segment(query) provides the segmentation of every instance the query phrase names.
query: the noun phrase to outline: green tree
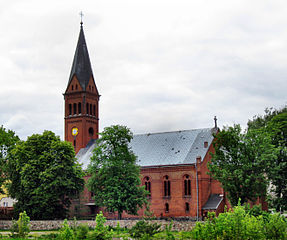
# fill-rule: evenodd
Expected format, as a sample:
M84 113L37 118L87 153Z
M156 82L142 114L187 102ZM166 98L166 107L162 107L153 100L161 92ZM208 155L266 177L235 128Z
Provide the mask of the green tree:
M282 211L287 210L287 113L281 113L273 117L268 124L267 129L272 135L272 143L276 146L277 150L277 157L269 162L269 167L267 173L269 178L271 182L271 186L273 186L272 191L274 194L273 201L273 205L277 211Z
M94 193L95 201L98 206L103 206L110 212L118 212L118 217L120 220L124 210L128 213L136 215L139 208L147 203L146 196L146 192L143 187L140 187L140 171L139 166L136 165L136 157L128 145L133 136L130 130L124 126L116 125L105 128L101 134L101 138L97 142L97 146L95 147L89 168L89 172L91 176L88 182L88 187L90 191Z
M5 173L5 169L8 156L11 151L15 146L18 141L19 141L19 137L15 135L15 133L11 130L6 130L2 125L0 128L0 177L0 193L3 193L3 189L2 188L3 184L7 178L7 174Z
M267 175L272 186L271 190L273 193L271 198L272 200L271 205L276 208L277 211L282 211L287 210L287 105L283 108L278 110L270 108L265 110L265 115L261 116L254 116L253 119L248 122L248 131L256 129L260 129L270 135L272 140L272 144L276 147L276 159L270 158L268 162Z
M16 214L25 210L32 219L45 219L64 218L71 203L71 198L75 197L83 187L84 183L83 176L83 172L80 165L76 162L74 149L70 143L62 141L52 131L44 131L43 134L35 134L31 136L25 141L19 142L9 158L7 172L11 181L8 187L10 195L18 201L14 206L14 210Z
M232 127L224 127L216 136L214 143L215 153L211 155L213 156L208 166L210 172L209 174L220 182L223 188L227 193L230 201L233 206L237 204L239 199L241 199L242 203L256 200L257 197L266 195L267 181L265 172L267 160L275 158L274 147L271 143L270 137L261 130L254 130L242 133L240 125L235 125Z

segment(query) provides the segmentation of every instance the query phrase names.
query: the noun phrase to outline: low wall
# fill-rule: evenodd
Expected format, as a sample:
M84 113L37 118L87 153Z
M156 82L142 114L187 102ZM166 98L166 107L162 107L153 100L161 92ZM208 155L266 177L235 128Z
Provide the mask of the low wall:
M50 220L52 221L46 220L48 221L31 221L30 224L30 230L50 230L62 228L61 227L64 221L60 220ZM173 221L173 227L172 229L176 231L187 231L191 230L195 223L194 221L175 221L177 220ZM108 221L104 224L111 226L116 227L119 222L120 226L121 227L125 227L130 228L134 225L135 225L138 220L106 220ZM86 224L91 227L95 227L95 221L89 220L77 220L76 222L74 221L68 221L70 225L74 225L76 223L77 225L82 224ZM12 221L11 221L4 220L0 221L0 229L3 230L8 230L10 229L12 225ZM152 220L148 222L155 223L157 223L162 225L162 229L164 229L166 225L170 225L170 221L162 220Z

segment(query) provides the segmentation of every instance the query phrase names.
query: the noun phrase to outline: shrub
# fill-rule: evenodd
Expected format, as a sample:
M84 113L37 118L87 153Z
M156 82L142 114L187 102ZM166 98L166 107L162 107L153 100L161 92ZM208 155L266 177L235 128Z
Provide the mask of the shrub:
M274 214L270 214L269 219L269 220L265 225L265 230L266 238L269 239L278 239L280 240L287 239L287 220L282 216L278 213Z
M100 212L96 217L96 226L94 230L94 231L89 234L88 235L88 239L93 240L93 239L102 240L107 240L112 239L112 235L111 232L108 231L108 227L104 226L105 221L106 223L106 218L104 217L102 212Z
M10 230L12 234L12 237L26 238L30 231L30 218L31 217L27 216L26 211L23 212L19 214L19 218L17 221L13 220L12 222L12 226Z
M75 239L73 231L70 227L66 218L63 223L63 225L61 229L58 231L60 231L59 238L62 240L71 240Z
M175 238L173 234L172 233L172 227L173 223L171 220L170 224L166 225L165 230L166 236L166 240L175 240Z
M140 220L129 230L130 236L136 239L148 239L150 238L157 233L160 232L161 225L156 223L150 223L144 220Z
M208 214L208 218L207 222L203 223L197 223L195 227L192 232L192 235L194 239L248 239L254 239L258 240L261 239L265 239L264 234L264 222L262 216L257 217L247 214L243 206L236 206L233 211L231 210L227 212L220 214L216 219L213 214Z
M80 224L80 225L76 227L74 231L75 231L75 235L77 240L82 240L87 238L89 230L89 226L85 224Z

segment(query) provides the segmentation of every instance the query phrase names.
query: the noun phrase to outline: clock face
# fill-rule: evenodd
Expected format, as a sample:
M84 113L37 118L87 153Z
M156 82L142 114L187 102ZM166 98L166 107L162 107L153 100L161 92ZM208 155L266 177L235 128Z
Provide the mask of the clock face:
M73 136L77 136L78 134L78 128L74 127L73 129L72 127L72 134Z

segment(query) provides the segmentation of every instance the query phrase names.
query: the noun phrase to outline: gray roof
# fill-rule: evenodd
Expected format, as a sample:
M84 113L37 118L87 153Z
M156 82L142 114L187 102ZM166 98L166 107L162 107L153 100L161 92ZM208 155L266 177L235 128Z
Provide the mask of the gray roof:
M202 209L207 210L216 210L222 201L223 200L223 196L221 196L218 194L215 194L211 195L206 203L202 208Z
M71 71L68 84L68 87L74 75L76 75L77 78L83 90L85 91L89 81L90 77L93 77L93 73L92 70L88 51L86 43L82 23L81 26L77 45L74 57Z
M143 167L150 166L172 165L185 164L192 164L196 162L196 158L199 156L203 159L207 152L208 148L204 148L204 142L208 142L208 146L210 145L213 139L212 133L212 129L208 128L204 129L200 129L169 132L160 133L146 134L135 135L131 143L131 147L136 156L138 156L138 164Z
M130 144L132 150L138 158L137 163L142 167L162 166L169 165L194 164L198 155L203 160L213 139L213 128L206 128L202 129L186 130L180 131L146 134L133 135L134 136ZM95 147L96 141L89 143L86 148L80 150L77 155L79 162L83 164L83 168L86 169L90 161L90 157L92 156L92 151ZM208 147L204 147L204 142L208 142Z

